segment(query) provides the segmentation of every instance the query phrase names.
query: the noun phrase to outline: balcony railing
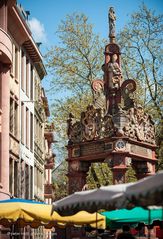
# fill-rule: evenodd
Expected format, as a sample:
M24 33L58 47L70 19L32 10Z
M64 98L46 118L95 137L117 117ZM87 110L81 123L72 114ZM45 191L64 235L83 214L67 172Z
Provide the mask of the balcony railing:
M48 141L52 143L53 141L54 143L53 131L54 133L54 123L48 123L50 124L46 124L45 127L45 134L44 132L45 137Z
M49 157L45 158L46 162L45 160L45 169L53 169L54 165L55 158L54 160L55 154L53 154Z

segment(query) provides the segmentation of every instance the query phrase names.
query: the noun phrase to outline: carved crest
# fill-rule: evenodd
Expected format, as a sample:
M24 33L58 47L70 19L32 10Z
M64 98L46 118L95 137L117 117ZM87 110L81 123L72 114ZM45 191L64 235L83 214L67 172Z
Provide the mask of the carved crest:
M82 112L81 117L81 121L83 128L83 139L90 140L91 140L95 139L98 135L98 129L100 126L100 111L94 108L93 105L89 105L86 112Z
M92 88L94 92L94 104L95 108L99 108L104 109L106 108L106 101L104 93L104 81L99 79L94 79L96 80L93 80L92 84Z
M128 120L128 122L124 128L124 134L129 137L133 138L137 140L147 142L151 144L155 144L155 129L153 121L152 121L150 116L144 112L143 107L140 105L137 106L137 107L129 109L127 114Z
M70 112L69 117L69 119L67 121L67 135L69 140L69 144L74 143L80 142L81 140L81 123L79 121L75 121L74 118L74 117Z

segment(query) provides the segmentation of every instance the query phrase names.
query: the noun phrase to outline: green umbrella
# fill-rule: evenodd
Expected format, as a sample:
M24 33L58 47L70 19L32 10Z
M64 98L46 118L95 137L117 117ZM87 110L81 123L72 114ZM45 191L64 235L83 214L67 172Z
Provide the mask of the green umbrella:
M153 223L153 221L158 220L163 221L163 209L159 207L150 209L150 210L139 207L136 207L130 210L126 209L115 210L113 211L107 211L100 213L105 216L106 216L106 226L112 229L117 229L122 228L123 225L126 224L130 225L130 227L134 227L138 226L139 223L143 223L149 225Z

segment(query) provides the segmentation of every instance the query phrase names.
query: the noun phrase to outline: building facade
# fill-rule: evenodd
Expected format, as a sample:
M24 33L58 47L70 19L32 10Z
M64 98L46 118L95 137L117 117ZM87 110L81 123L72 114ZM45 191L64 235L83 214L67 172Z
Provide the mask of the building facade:
M28 24L28 16L21 6L16 4L15 0L8 1L2 0L0 3L0 193L0 199L9 198L10 195L27 199L34 199L40 201L44 201L45 197L51 202L52 195L52 191L47 191L47 186L52 189L51 180L51 170L54 165L54 155L51 150L51 144L54 140L53 136L54 126L48 132L47 127L49 127L48 118L50 115L48 103L44 90L40 84L46 73L41 54L37 44L33 39ZM44 190L44 183L45 185L45 193Z

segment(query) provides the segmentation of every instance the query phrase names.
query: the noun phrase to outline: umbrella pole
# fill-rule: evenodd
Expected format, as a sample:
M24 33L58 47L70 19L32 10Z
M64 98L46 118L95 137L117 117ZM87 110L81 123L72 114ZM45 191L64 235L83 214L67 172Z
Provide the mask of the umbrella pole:
M10 233L10 239L14 238L13 237L14 231L14 224L12 224L10 228L11 232Z
M65 231L65 239L68 239L66 237L67 237L66 233L67 235L66 230L66 226L67 226L66 224L64 231Z
M98 217L97 211L96 209L96 238L97 239L98 228L97 227L98 227L97 222L97 218L98 220L97 215Z
M148 210L148 239L152 238L149 236L151 235L150 230L151 216L151 211L149 207Z

